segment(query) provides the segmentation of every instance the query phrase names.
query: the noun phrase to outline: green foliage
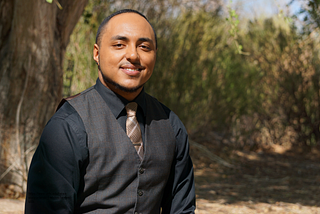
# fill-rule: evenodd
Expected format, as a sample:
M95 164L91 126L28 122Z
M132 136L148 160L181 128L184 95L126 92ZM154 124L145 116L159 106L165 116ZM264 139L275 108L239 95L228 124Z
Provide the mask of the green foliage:
M241 50L243 49L242 45L239 44L238 40L239 28L238 26L240 22L238 15L237 15L235 10L230 7L228 7L229 17L228 17L225 19L229 22L231 29L230 28L229 32L231 36L234 40L235 46L236 44L237 53L242 54L248 55L250 53L245 53Z
M304 14L305 15L304 20L305 24L303 27L303 32L309 34L315 30L315 29L319 29L320 25L320 1L318 0L309 0L308 2L307 0L306 6L300 10L300 14ZM292 0L291 4L293 2Z
M94 84L96 79L98 75L98 71L97 66L93 58L93 46L95 43L95 38L99 25L105 16L103 12L108 5L109 4L99 4L100 0L94 0L89 2L82 16L76 26L70 38L70 42L67 48L65 57L64 66L65 73L64 74L64 97L68 96L78 93Z
M319 65L318 60L319 54L315 45L315 40L310 38L306 39L299 38L295 31L286 30L280 27L275 27L274 20L268 19L262 24L257 22L249 24L249 28L248 35L242 40L245 47L252 53L252 57L248 58L252 63L255 63L262 74L262 78L259 84L264 88L265 94L265 99L263 103L263 111L259 112L262 123L268 127L273 143L281 144L288 135L294 136L294 139L290 139L291 143L306 145L314 145L320 141L319 126L319 111L318 107L320 103L319 96Z
M219 15L216 11L196 10L168 10L163 4L158 7L151 4L147 7L129 0L122 3L128 8L141 9L149 18L157 32L158 40L157 63L153 74L145 87L146 91L153 95L177 113L190 131L213 131L224 137L227 142L234 142L236 146L252 148L256 145L284 144L288 143L307 146L314 145L320 142L320 134L319 130L320 120L320 79L319 46L314 37L301 37L294 29L293 23L280 17L262 20L248 21L247 31L240 30L238 26L240 21L234 10L229 9L229 16L227 20ZM98 71L95 63L92 58L92 50L98 25L106 15L119 8L115 2L94 0L89 3L84 14L71 37L65 60L65 95L74 94L92 85L96 79Z
M147 90L172 108L182 119L186 123L188 127L194 129L204 125L213 127L219 130L228 130L231 124L231 120L234 115L245 114L252 111L246 106L256 106L254 99L256 95L255 91L250 89L253 80L260 76L249 64L245 63L242 56L236 53L235 47L230 42L228 35L228 23L216 15L200 11L197 13L188 12L173 20L169 26L175 26L167 28L166 34L159 37L159 43L157 63L153 76L146 86Z

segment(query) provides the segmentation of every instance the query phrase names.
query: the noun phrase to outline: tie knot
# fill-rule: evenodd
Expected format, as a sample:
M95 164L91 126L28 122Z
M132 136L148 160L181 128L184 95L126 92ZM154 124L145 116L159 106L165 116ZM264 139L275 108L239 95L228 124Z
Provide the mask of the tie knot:
M128 103L126 106L127 115L128 117L135 116L136 114L138 104L135 102L130 102L132 103Z

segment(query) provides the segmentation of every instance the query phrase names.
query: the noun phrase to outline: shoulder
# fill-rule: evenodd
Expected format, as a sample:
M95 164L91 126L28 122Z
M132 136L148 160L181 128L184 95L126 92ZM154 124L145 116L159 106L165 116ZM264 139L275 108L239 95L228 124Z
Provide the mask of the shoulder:
M84 124L83 123L78 113L74 108L69 102L64 102L61 106L56 112L53 116L48 123L55 121L60 121L60 123L66 123L74 125L76 125L76 127L82 127L80 126Z
M162 103L156 98L146 93L145 92L145 96L147 104L150 103L154 104L152 105L158 107L157 111L158 110L159 110L163 111L166 114L169 119L171 111L167 106L166 106Z
M180 119L177 114L176 114L168 107L159 101L154 97L146 93L146 99L149 100L160 107L160 108L166 115L169 120L175 134L175 136L179 135L180 134L187 135L187 132L184 125Z
M40 139L37 151L38 154L42 154L43 157L46 157L47 161L54 162L58 160L63 161L66 163L76 159L83 160L87 157L87 141L86 143L87 135L83 123L77 112L75 110L67 101L60 108L52 117L48 122L44 128Z
M57 111L48 122L45 127L42 134L41 139L43 140L51 142L50 137L56 140L60 139L64 142L72 136L72 141L77 140L80 147L85 147L86 131L82 120L77 111L66 101ZM73 144L77 142L69 142ZM58 143L60 142L55 142Z

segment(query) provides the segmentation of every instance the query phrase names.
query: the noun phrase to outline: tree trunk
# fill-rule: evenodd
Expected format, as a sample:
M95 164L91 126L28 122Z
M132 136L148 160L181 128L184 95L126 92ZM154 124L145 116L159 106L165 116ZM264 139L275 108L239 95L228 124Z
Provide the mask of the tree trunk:
M17 191L24 192L29 163L38 141L43 128L55 111L55 109L62 96L63 76L62 64L65 51L71 33L81 15L88 0L58 0L63 9L58 8L55 0L51 4L43 0L0 0L0 182L7 184L11 183L18 187Z

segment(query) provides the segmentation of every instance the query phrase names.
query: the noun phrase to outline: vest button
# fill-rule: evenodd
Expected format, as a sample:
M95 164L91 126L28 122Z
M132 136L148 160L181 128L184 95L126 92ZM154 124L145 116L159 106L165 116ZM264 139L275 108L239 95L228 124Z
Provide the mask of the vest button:
M143 191L142 190L138 190L138 195L141 196L143 195Z
M143 168L139 168L139 173L142 174L143 174L145 170Z

